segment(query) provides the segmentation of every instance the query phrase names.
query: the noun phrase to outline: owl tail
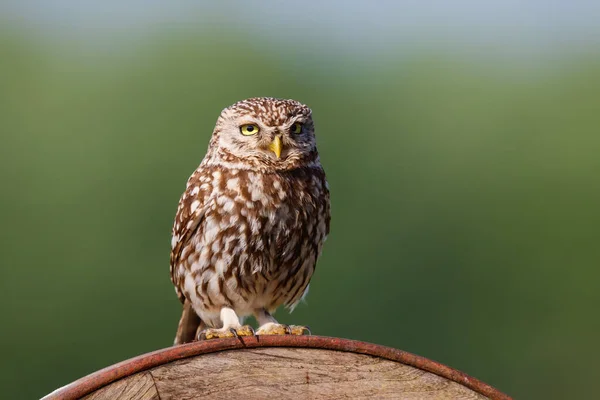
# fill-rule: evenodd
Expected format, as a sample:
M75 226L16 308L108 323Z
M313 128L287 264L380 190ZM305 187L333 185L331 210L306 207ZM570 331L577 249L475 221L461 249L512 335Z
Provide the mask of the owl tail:
M198 329L202 322L200 318L196 313L191 304L189 300L186 299L183 305L182 315L180 320L174 342L175 345L191 342L195 340L195 336Z

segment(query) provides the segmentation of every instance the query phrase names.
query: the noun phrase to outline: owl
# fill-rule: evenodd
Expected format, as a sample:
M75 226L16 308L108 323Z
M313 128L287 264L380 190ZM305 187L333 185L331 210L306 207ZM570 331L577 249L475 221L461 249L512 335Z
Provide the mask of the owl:
M291 310L305 297L330 226L330 195L324 171L319 159L311 110L299 101L262 97L240 101L223 110L216 123L205 157L187 182L186 188L180 199L172 231L170 266L171 278L183 308L175 340L175 345L200 339L269 334L303 334L306 327L280 325L272 315L281 304ZM254 316L258 324L256 332L250 325L243 325L244 317Z

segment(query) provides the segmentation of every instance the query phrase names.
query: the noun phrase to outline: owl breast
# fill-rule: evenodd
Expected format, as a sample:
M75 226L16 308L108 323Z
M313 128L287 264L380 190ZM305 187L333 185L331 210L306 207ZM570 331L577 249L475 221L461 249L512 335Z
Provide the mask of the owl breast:
M216 168L204 170L199 180L198 196L204 200L205 209L203 218L190 242L189 257L182 257L181 272L184 277L184 292L202 319L212 326L211 321L218 321L219 310L224 306L230 306L241 316L252 314L257 309L273 310L282 304L293 308L306 291L329 227L329 195L323 170L319 167L298 169L265 174L246 170L224 170Z

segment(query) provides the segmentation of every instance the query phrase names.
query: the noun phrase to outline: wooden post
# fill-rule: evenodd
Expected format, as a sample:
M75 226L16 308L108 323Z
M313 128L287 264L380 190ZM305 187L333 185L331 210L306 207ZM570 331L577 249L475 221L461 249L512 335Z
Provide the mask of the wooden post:
M226 399L336 399L340 398L409 399L512 399L494 388L461 372L427 359L400 350L358 341L327 337L286 335L249 337L202 341L163 349L116 364L80 379L46 396L43 400L69 399L109 400Z

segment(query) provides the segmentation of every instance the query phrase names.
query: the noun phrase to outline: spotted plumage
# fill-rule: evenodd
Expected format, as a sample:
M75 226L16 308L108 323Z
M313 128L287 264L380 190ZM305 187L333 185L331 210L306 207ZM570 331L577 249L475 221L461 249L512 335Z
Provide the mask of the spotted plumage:
M296 101L267 98L251 98L237 103L223 110L217 121L206 156L190 178L180 200L173 228L171 259L171 278L184 309L175 342L182 343L192 340L200 329L213 328L222 332L240 328L243 317L254 315L263 331L278 322L271 315L281 304L293 309L306 293L324 242L329 231L330 213L328 187L317 151L311 109Z

